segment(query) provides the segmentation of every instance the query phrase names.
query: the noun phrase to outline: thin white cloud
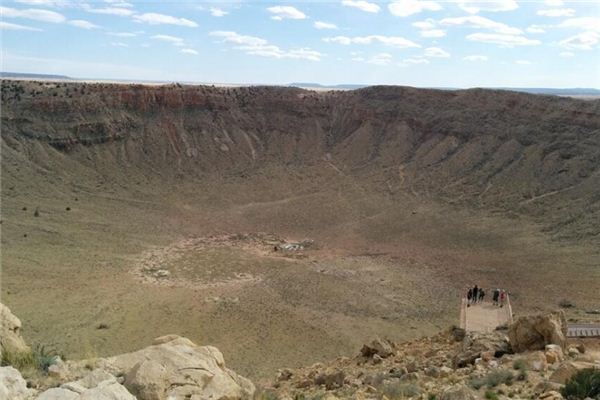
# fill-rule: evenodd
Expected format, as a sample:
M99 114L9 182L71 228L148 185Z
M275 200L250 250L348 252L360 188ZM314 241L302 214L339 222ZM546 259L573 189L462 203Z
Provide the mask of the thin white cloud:
M197 55L199 54L198 51L195 50L190 48L183 48L182 50L181 48L181 53L193 55Z
M167 42L172 44L175 46L184 46L184 41L182 38L169 35L159 34L151 36L151 39L153 39Z
M52 23L62 23L66 21L66 17L61 14L53 11L38 9L25 9L19 10L12 8L0 6L0 15L4 18L22 18Z
M397 65L402 66L415 65L422 64L427 64L431 63L427 59L420 57L413 57L402 60L403 61Z
M132 32L108 32L107 34L112 36L121 37L135 37L139 34Z
M266 9L272 14L271 19L278 20L291 19L298 20L308 18L305 14L296 8L291 6L273 6Z
M473 62L483 62L488 61L488 57L483 55L470 55L464 57L463 60Z
M156 13L146 13L139 15L134 15L133 17L134 21L143 22L153 25L164 24L181 26L188 27L198 27L197 23L188 19L175 17L168 15Z
M551 9L539 10L537 11L537 15L549 17L571 17L575 15L575 11L576 10L568 8L570 9Z
M567 58L574 57L575 54L572 52L568 51L564 51L558 54L560 55L558 56Z
M531 25L525 30L529 33L539 34L540 33L546 33L545 28L539 25Z
M527 38L523 36L519 35L498 34L494 33L475 33L466 36L467 40L479 42L486 43L496 44L502 47L527 46L540 45L542 41Z
M365 60L365 62L371 64L375 65L384 66L389 65L392 61L393 58L391 54L387 53L379 53L370 58Z
M342 3L343 6L351 7L359 9L365 12L376 13L380 12L380 6L377 4L362 0L343 0Z
M445 31L441 29L432 29L430 30L424 30L420 31L420 35L423 37L430 38L437 38L446 36L446 31Z
M530 65L533 63L527 60L516 60L515 63L521 65Z
M544 3L546 5L552 7L559 7L564 5L564 1L562 0L545 0Z
M600 40L600 33L592 31L585 31L562 40L558 43L560 47L562 47L568 50L591 50L596 47Z
M98 8L92 7L87 4L83 4L82 7L86 12L98 14L111 15L120 16L124 17L133 15L134 11L128 8L118 7L102 7Z
M32 6L54 7L62 7L68 5L68 1L64 0L14 0L18 3L24 4Z
M370 35L368 36L359 36L355 37L339 36L322 38L324 41L330 43L337 43L343 45L358 44L365 45L378 42L392 47L403 48L417 48L422 46L402 37L396 36Z
M494 12L509 11L514 10L518 8L518 4L516 0L458 0L458 4L460 8L469 13L474 14L478 13L482 11L487 12Z
M321 21L317 21L314 23L314 27L321 30L324 29L338 29L338 27L334 24Z
M462 25L473 28L491 30L498 33L512 35L517 35L523 33L521 29L509 26L503 23L497 22L487 18L475 15L470 16L449 18L445 18L440 21L440 25L451 26L458 26Z
M303 48L287 50L282 49L275 45L269 44L267 40L257 37L239 34L233 31L213 31L208 34L214 37L221 38L223 42L230 43L236 45L234 48L245 52L246 54L272 58L281 59L289 58L292 59L304 59L312 61L319 61L325 55L309 48Z
M438 47L430 47L425 49L424 55L425 57L442 58L446 58L450 57L450 53Z
M428 38L437 38L446 36L446 31L436 28L437 25L434 19L428 18L427 20L414 22L411 25L421 30L420 31L420 36Z
M211 15L215 17L222 17L228 14L228 12L220 8L216 7L211 7L210 10Z
M396 16L405 17L425 11L438 11L442 9L442 6L438 3L434 1L428 0L395 0L388 4L388 8L391 14Z
M570 28L579 29L587 31L596 31L600 32L600 17L582 17L578 18L573 18L565 20L558 25L558 27L565 28Z
M41 29L33 27L26 26L18 24L10 23L2 21L0 21L0 29L3 30L11 30L32 31L42 31Z
M130 3L125 1L119 0L104 0L104 2L110 4L110 5L115 7L132 8L133 6L134 5Z
M84 29L95 29L100 28L99 26L85 20L72 20L68 21L68 25L69 24L76 27Z
M116 47L129 47L129 45L125 43L121 42L111 42L110 45Z
M233 31L213 31L209 33L210 36L222 38L224 42L227 42L240 45L258 46L267 44L267 41L264 39L252 36L244 35L239 34Z

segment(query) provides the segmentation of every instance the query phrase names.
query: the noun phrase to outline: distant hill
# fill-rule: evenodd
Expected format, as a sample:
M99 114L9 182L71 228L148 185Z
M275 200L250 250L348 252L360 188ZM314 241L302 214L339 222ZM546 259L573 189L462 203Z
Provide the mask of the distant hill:
M26 73L10 72L0 72L0 77L3 78L31 79L50 80L58 80L56 79L65 80L71 80L73 79L65 75L41 74Z
M513 91L535 94L553 95L562 96L600 96L600 89L590 88L528 88L506 87L493 88L491 87L481 87L484 89L489 89ZM296 82L294 83L290 83L288 86L312 89L343 89L350 90L364 88L372 85L356 84L322 85L318 83L300 82ZM460 88L448 87L435 87L431 89L448 90L460 90Z

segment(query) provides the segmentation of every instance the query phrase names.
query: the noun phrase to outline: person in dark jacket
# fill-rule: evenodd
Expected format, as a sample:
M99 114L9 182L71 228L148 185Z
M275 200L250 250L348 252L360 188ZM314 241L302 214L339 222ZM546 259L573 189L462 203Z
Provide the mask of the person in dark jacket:
M483 302L485 295L485 293L483 289L481 287L479 290L479 302Z
M476 303L478 298L479 292L478 286L476 284L475 287L473 289L472 295L473 303Z
M472 288L469 288L468 292L467 293L467 306L469 306L472 298Z

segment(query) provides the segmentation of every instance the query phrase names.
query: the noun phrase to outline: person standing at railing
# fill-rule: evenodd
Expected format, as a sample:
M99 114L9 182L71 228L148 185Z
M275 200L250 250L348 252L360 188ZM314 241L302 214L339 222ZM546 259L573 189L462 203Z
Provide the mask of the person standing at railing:
M503 289L500 293L500 307L503 307L506 300L506 291L504 290Z

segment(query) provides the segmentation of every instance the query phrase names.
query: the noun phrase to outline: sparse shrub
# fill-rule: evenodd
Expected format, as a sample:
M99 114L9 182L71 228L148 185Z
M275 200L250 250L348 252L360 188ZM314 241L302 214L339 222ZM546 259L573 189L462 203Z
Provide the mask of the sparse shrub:
M562 299L558 304L561 308L573 308L574 306L574 304L570 301L566 299Z
M493 388L501 384L511 385L513 381L514 377L513 372L506 370L498 370L488 373L484 378L474 378L469 381L469 385L478 391L481 387L486 386L489 388Z
M428 400L437 400L437 395L433 394L429 394L428 396Z
M40 213L39 215L39 208L36 207L35 211L34 212L34 217L39 217Z
M389 399L393 400L398 399L409 397L414 397L420 395L421 392L420 387L413 383L388 383L381 388L381 393Z
M485 385L485 382L483 378L473 378L469 381L469 385L476 390L478 390Z
M275 391L271 389L267 389L261 388L255 392L255 397L254 395L255 400L278 400L278 397ZM304 400L304 394L298 393L294 396L294 400ZM298 394L302 395L302 397L299 397Z
M566 382L565 386L561 391L563 396L568 400L576 400L588 398L596 399L600 399L600 369L588 368L589 369L584 369L578 372Z
M70 211L72 209L70 207L66 207L66 211Z
M489 400L499 400L499 398L497 394L493 391L490 390L486 391L484 397Z
M516 379L520 381L526 381L528 377L528 373L526 364L523 359L518 359L513 362L513 368L518 371L517 376L516 374Z
M21 371L36 370L46 373L51 365L55 364L59 358L65 359L63 355L58 353L54 350L42 345L37 345L32 351L15 353L9 351L5 351L2 353L1 366L7 366L9 365Z
M513 381L514 377L513 373L508 370L497 370L489 373L485 378L485 382L486 386L490 388L495 387L501 384L511 385Z
M526 368L526 364L524 360L522 359L517 359L513 361L513 368L516 370L525 370Z

